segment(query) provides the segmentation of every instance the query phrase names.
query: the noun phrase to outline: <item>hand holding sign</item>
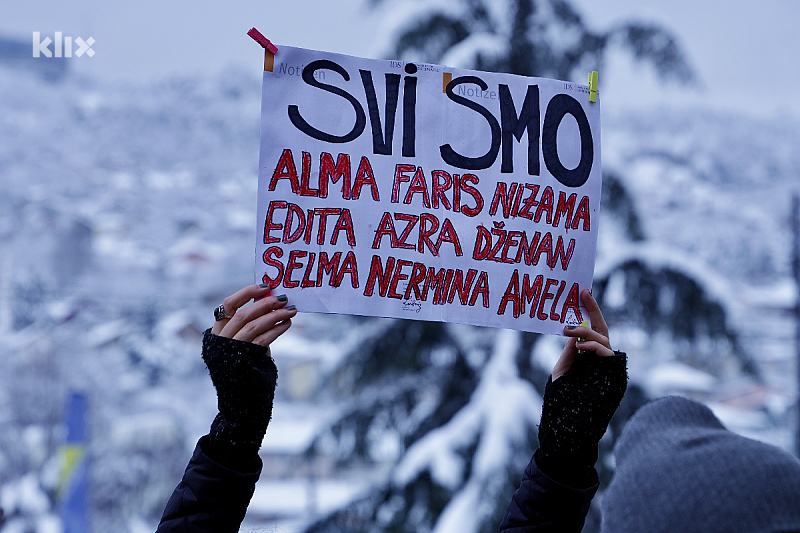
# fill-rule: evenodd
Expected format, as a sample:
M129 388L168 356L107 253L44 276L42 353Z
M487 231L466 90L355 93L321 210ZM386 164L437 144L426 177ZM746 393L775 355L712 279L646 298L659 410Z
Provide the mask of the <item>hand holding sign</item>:
M570 369L575 359L581 353L591 352L601 356L611 356L616 355L611 346L608 336L608 329L600 308L587 288L581 292L581 299L586 309L591 325L590 327L578 326L574 327L570 326L565 327L564 334L569 338L552 372L552 380L555 381Z
M291 325L291 319L297 312L294 305L286 306L287 299L286 295L271 296L269 288L257 285L250 285L225 298L222 307L228 318L217 319L210 333L221 336L253 343L266 347L278 337L287 331Z

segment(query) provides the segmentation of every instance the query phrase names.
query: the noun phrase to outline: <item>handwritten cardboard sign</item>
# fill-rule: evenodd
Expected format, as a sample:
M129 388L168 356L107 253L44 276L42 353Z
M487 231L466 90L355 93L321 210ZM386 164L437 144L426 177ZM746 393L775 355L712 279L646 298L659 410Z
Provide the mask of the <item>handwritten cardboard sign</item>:
M583 319L578 292L592 285L601 185L599 103L590 103L588 87L554 80L449 68L437 65L360 58L281 46L263 80L256 261L256 279L287 295L300 311L353 314L457 322L555 334Z

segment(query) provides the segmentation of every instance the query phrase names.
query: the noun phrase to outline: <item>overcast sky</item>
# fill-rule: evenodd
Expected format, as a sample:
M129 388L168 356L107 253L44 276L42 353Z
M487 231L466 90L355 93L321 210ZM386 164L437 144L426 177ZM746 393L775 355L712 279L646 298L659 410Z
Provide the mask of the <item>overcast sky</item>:
M33 30L50 37L57 30L69 37L95 38L95 57L72 58L75 70L102 80L120 81L159 78L175 73L215 72L231 64L259 70L262 50L245 34L254 25L276 43L370 57L379 36L382 16L365 8L362 0L297 0L280 2L181 0L140 0L135 2L28 0L0 0L0 34L30 40ZM592 27L603 28L612 23L635 18L659 22L673 31L680 39L704 85L703 91L689 91L661 84L649 69L632 67L626 59L613 60L600 75L603 107L612 111L648 106L689 104L760 115L800 117L800 69L797 58L800 47L800 2L781 0L714 2L691 0L664 1L574 0Z

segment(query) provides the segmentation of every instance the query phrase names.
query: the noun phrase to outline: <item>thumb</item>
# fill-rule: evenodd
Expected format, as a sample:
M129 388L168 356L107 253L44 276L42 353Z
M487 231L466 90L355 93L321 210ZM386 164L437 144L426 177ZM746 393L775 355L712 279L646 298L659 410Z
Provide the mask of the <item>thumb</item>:
M555 381L569 370L578 354L578 351L576 347L576 338L570 337L565 345L561 355L555 365L552 372L552 381Z

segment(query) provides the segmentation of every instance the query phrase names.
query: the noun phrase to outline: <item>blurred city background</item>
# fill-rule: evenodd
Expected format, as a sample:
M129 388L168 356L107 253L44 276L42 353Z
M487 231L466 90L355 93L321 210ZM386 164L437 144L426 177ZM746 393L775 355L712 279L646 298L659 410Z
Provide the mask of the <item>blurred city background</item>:
M779 1L716 3L564 0L300 0L272 5L254 3L55 1L0 4L0 504L2 533L152 532L193 448L216 414L216 395L200 356L200 340L222 298L253 280L262 49L245 34L253 25L275 43L369 57L411 60L585 82L587 71L600 71L604 184L594 291L607 317L614 347L629 352L630 385L625 399L601 444L601 491L613 474L612 447L626 421L642 403L664 394L683 394L706 402L731 430L798 452L798 319L800 152L800 70L796 66L798 5ZM242 531L296 532L371 531L460 533L494 531L534 449L544 384L564 342L560 338L460 325L301 313L273 349L280 376L273 418L260 452L265 466ZM59 39L63 57L34 57L36 42ZM598 514L592 509L584 531L598 531Z

